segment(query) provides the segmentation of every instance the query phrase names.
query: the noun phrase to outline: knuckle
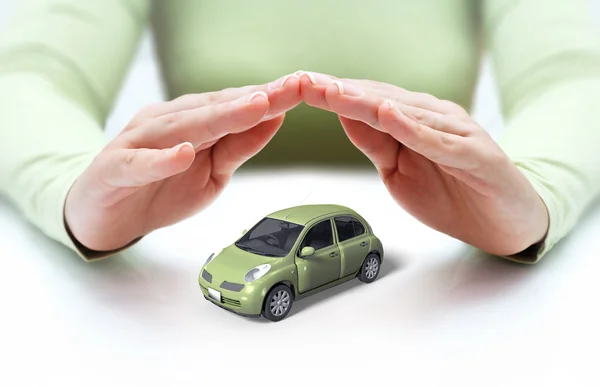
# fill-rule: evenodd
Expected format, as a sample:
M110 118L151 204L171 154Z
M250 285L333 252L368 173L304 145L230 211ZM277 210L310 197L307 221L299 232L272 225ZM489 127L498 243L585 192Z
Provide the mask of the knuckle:
M165 128L168 132L175 132L181 127L182 115L179 111L175 113L171 113L166 115L162 119L162 123Z
M214 120L210 119L205 121L204 121L202 125L202 130L209 134L212 137L217 137L217 131L214 124Z
M452 152L456 151L459 145L459 141L458 141L460 138L454 135L444 132L439 132L440 134L440 141L443 148L447 151Z
M407 133L409 133L409 137L408 141L412 143L416 143L423 139L424 135L423 130L424 129L422 125L417 123L412 123L411 125L410 123L411 130Z
M439 160L443 160L452 159L458 156L463 158L463 155L468 157L468 150L465 149L465 144L462 137L447 133L443 132L439 132L437 144L433 147L437 149L436 153Z
M209 105L217 103L221 94L218 92L209 92L202 95L205 100L207 105ZM220 92L225 95L227 89L225 89Z
M126 158L125 159L125 163L128 167L129 166L133 164L137 154L140 151L138 150L134 150L133 152L129 152Z
M426 117L424 110L420 109L416 109L413 113L413 117L417 122L422 123L425 121Z

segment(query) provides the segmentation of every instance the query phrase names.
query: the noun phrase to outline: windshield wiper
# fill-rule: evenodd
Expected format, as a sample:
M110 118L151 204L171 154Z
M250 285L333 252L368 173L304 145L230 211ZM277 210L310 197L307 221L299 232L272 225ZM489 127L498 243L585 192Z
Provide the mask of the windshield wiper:
M245 251L249 251L260 255L271 257L281 257L281 255L280 255L269 253L253 248L252 247L240 244L236 244L236 246Z
M253 248L249 246L238 244L235 245L245 251L251 251L256 253L263 254L263 252L254 248Z
M283 257L280 255L269 253L267 253L261 252L262 255L270 257Z

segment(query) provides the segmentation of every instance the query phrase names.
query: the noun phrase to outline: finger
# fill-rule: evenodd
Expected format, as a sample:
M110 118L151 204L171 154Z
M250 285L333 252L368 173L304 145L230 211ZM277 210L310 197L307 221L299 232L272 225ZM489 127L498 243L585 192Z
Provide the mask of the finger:
M475 132L482 130L480 127L470 120L466 121L454 115L448 115L437 112L398 103L395 105L401 112L412 120L420 124L436 130L461 136L467 136L471 135Z
M135 148L161 148L167 146L172 146L184 142L191 142L196 150L203 145L219 139L228 134L242 132L258 124L265 116L269 109L269 102L265 92L257 92L233 101L172 113L155 118L142 125L139 129L131 132L127 140Z
M471 138L435 130L412 120L401 112L391 101L387 101L380 106L378 112L379 120L384 130L402 144L432 161L445 166L462 169L468 169L477 167L479 158L478 159L477 148L471 145Z
M270 108L269 115L273 117L293 108L301 102L300 89L300 78L295 74L290 74L276 80L267 84L245 86L237 88L229 88L217 91L197 94L187 94L176 98L170 101L150 105L140 111L134 118L133 122L138 124L143 121L160 116L185 110L195 109L203 106L212 105L233 101L247 95L261 91L266 93L270 102Z
M325 94L327 87L332 84L338 78L331 76L318 73L300 71L296 73L300 78L300 91L302 99L307 105L319 108L324 110L331 111L331 108L328 106Z
M372 127L379 130L383 130L379 122L378 114L379 106L386 100L371 92L367 92L363 89L341 81L334 81L332 85L328 86L325 91L325 98L330 109L337 114L350 119L363 122Z
M280 127L284 119L284 114L271 120L263 122L248 131L228 136L217 143L213 149L213 174L217 176L229 176L248 160L262 150L275 134Z
M458 105L452 102L440 99L430 94L410 91L394 85L377 81L358 79L338 78L331 75L313 72L303 72L300 74L301 82L301 91L303 98L309 105L328 110L324 94L325 89L336 81L338 81L357 89L362 89L365 93L370 91L384 99L389 99L400 102L403 104L444 114L468 115L465 109Z
M390 171L397 169L397 157L401 144L387 133L377 131L368 125L362 122L349 119L344 117L340 117L340 121L350 141L368 158L369 158L381 175L385 176L389 175Z
M172 176L187 170L194 160L195 156L195 151L190 143L183 143L171 148L165 149L120 149L108 158L108 162L103 166L101 176L102 181L106 184L113 187L140 187Z
M264 121L272 119L283 114L299 105L302 101L300 90L300 79L295 73L284 77L268 85L267 89L267 94L269 98L270 108L264 119Z
M344 82L335 81L333 85L327 88L325 94L328 105L334 112L348 118L361 121L379 130L383 130L378 115L379 107L387 100L371 90L366 92L359 88ZM469 135L480 128L474 124L466 122L455 115L447 115L437 112L398 103L396 105L400 111L416 122L436 130L463 136Z
M432 95L427 93L411 91L397 86L375 81L369 81L345 80L344 78L343 83L349 83L357 87L367 87L372 91L384 99L388 99L399 102L404 105L431 111L446 115L468 115L465 109L458 105L450 101L440 99Z

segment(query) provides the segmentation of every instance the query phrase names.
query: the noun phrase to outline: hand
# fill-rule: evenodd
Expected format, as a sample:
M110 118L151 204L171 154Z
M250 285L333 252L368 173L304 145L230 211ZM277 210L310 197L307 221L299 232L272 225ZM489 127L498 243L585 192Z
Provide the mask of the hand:
M66 222L76 240L89 249L97 251L115 250L156 229L173 224L207 207L225 187L235 170L264 147L282 124L286 112L301 103L298 76L292 75L264 85L250 86L194 95L186 95L171 101L153 105L139 112L124 130L97 155L90 166L75 182L66 199L65 214Z
M427 94L413 92L388 84L364 80L340 79L325 74L299 72L301 79L301 94L307 104L336 113L349 139L372 161L393 198L408 212L428 226L495 255L506 256L521 252L544 238L549 224L547 209L531 184L485 130L476 123L463 108L451 102L440 100Z

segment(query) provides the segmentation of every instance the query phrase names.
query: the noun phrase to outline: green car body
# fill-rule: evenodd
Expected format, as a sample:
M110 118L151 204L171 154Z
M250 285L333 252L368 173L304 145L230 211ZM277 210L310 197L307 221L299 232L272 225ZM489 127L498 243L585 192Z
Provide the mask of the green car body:
M291 298L289 305L291 310L291 302L326 289L362 275L366 282L372 282L378 274L384 253L381 241L374 235L371 227L363 217L349 208L337 205L303 205L278 211L267 216L235 242L221 251L218 255L210 257L200 271L198 281L205 298L216 305L241 315L255 317L264 316L273 321L278 321L286 316L289 310L282 316L275 316L265 308L267 295L277 287L289 291ZM375 269L370 271L368 280L364 275L365 260L368 256ZM331 228L331 240L329 236L328 224ZM277 231L269 234L269 227ZM256 273L263 274L255 280ZM301 256L303 251L310 255ZM278 304L273 297L272 304Z

